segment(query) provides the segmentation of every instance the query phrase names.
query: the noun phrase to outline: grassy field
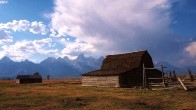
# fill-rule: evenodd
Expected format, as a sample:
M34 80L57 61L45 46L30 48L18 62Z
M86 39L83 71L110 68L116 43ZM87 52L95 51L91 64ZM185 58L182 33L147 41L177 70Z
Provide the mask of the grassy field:
M123 110L179 110L196 110L196 91L173 90L154 91L150 90L138 90L126 88L107 88L85 87L81 87L80 84L77 84L77 80L72 82L76 82L76 84L72 84L68 83L73 81L67 81L66 79L61 79L57 80L44 80L42 84L15 84L15 80L7 81L0 81L0 110L65 110L69 109L74 110L97 110L95 109L102 110L114 110L118 109Z

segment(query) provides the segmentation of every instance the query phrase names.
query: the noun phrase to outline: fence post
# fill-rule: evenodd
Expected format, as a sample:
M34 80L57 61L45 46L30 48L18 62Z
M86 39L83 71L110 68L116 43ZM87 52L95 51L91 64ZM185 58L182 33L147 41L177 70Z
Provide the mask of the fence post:
M145 66L143 62L143 88L146 88L146 77L145 70Z
M165 88L166 85L165 84L164 74L163 70L164 66L162 65L161 64L162 76L162 81L164 82L162 82Z
M190 69L188 67L188 72L189 78L191 82L194 81L194 78Z

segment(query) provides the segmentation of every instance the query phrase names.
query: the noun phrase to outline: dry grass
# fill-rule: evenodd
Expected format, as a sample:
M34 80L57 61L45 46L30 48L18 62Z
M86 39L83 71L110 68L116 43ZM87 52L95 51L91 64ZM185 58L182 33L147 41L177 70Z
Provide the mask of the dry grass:
M107 88L85 87L81 87L79 83L80 83L80 79L61 79L57 80L46 80L41 84L15 84L15 81L0 81L0 110L47 110L45 109L52 110L60 110L69 109L73 110L77 109L88 110L96 109L103 110L109 110L113 109L114 110L118 109L125 110L136 110L134 109L141 110L184 110L182 109L195 110L196 108L196 91L189 91L189 92L181 90L167 90L161 91L141 90L137 90L125 88Z

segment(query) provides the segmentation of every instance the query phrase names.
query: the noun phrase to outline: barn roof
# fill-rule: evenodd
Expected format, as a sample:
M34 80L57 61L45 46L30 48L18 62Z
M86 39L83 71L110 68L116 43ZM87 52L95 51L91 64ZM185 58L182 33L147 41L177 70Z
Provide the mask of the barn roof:
M140 64L143 55L146 54L148 54L147 50L143 50L145 51L140 51L129 53L122 54L110 55L106 56L106 57L103 62L101 68L102 69L132 69L138 67L142 66L141 65L141 62Z
M82 74L82 76L86 76L105 75L115 75L123 73L134 69L142 66L143 62L145 65L145 67L154 67L153 65L151 56L148 54L147 50L142 50L144 51L139 51L135 52L122 54L110 55L106 56L106 57L103 62L100 70L93 71L88 73Z

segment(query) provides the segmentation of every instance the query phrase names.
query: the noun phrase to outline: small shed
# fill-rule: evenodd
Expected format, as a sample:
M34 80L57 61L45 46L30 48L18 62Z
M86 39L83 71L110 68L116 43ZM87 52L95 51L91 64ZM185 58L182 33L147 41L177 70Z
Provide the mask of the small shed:
M42 76L37 72L32 75L17 75L16 79L16 83L22 84L31 83L42 83Z
M138 86L142 86L143 80L143 64L144 64L146 68L154 68L153 62L151 57L147 51L148 50L143 50L145 51L140 51L129 53L113 55L107 55L103 62L100 70L97 70L90 72L82 74L82 86L88 86L107 87L127 87ZM161 71L154 69L152 70L146 70L146 75L147 79L149 76L150 78L157 77L162 77L162 75Z

